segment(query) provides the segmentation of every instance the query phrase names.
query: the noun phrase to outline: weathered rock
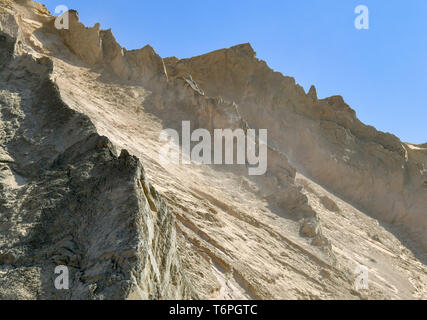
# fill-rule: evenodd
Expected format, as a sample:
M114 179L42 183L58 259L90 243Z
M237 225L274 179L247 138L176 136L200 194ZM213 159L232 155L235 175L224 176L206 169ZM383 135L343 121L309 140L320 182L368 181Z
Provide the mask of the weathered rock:
M165 60L169 78L189 73L196 82L200 84L206 95L219 96L237 104L240 116L253 128L268 128L270 143L286 155L292 165L299 171L306 174L352 203L356 204L374 216L388 223L399 223L410 229L413 236L427 248L427 218L426 214L427 194L423 185L426 179L427 171L418 169L426 166L427 156L427 148L411 148L392 134L379 132L374 128L363 124L357 119L355 111L348 106L340 95L318 100L314 85L306 95L303 88L296 84L293 78L283 76L269 69L265 62L257 59L250 45L246 44L227 49L219 50L200 56L184 60L169 59Z
M353 288L355 264L364 264L371 270L369 289L362 298L425 298L427 293L424 250L397 226L386 224L390 220L412 228L411 238L425 238L426 147L400 142L395 136L378 132L357 120L355 112L338 96L318 100L314 85L307 93L291 79L273 71L260 61L248 43L189 59L162 58L149 46L129 52L117 43L111 30L102 30L99 25L87 28L79 22L77 13L72 11L71 29L58 31L53 26L54 19L44 7L29 0L11 1L0 0L0 30L5 38L0 45L0 297L22 299L161 299L168 298L241 299L350 299L362 297ZM182 120L191 121L191 129L268 129L268 165L266 174L258 177L247 176L247 164L222 166L160 164L158 156L163 145L158 136L163 128L176 128L180 133ZM71 272L71 290L62 293L53 288L54 266L68 265ZM380 223L365 213L374 214L386 221Z
M150 86L150 83L157 81L167 81L167 77L163 59L148 45L141 49L128 51L120 46L116 41L111 30L101 30L99 23L92 27L85 27L79 20L78 12L71 10L69 12L69 28L60 30L59 32L65 43L80 59L91 67L103 67L111 71L122 80L140 83ZM55 20L51 20L52 26Z
M314 85L312 85L309 90L308 95L308 96L313 99L312 100L316 102L318 99L317 93L316 89Z
M14 56L14 39L2 32L6 45L0 46L0 54L6 63L0 71L0 137L2 168L0 195L0 299L179 299L192 297L191 289L183 275L176 247L176 235L174 218L159 195L148 181L140 161L124 150L117 156L115 148L106 137L101 137L88 117L69 108L62 100L58 88L50 79L53 63L45 57L38 59L26 54ZM68 266L70 274L70 290L60 291L54 288L55 268L58 264Z

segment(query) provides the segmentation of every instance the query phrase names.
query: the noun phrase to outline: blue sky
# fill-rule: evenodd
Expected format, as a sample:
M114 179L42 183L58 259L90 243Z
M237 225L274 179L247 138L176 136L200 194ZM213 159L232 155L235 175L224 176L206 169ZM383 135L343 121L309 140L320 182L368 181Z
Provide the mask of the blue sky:
M295 78L307 91L312 83L316 86L320 98L335 95L342 95L348 104L355 110L362 121L380 130L393 133L404 141L415 143L427 143L427 1L423 0L282 0L272 1L212 0L162 1L130 0L123 1L107 0L40 0L53 13L56 6L64 5L79 12L81 21L92 27L98 21L104 29L112 28L118 42L127 49L140 48L149 43L162 57L173 56L185 58L246 42L251 43L259 58L266 61L271 68ZM369 8L369 30L358 30L354 27L355 7L362 4Z

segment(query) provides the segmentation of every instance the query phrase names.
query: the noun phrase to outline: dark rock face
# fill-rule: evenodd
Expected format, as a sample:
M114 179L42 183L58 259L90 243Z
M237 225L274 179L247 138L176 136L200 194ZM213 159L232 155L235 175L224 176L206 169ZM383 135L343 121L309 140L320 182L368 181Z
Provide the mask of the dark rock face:
M15 43L11 37L5 33L1 32L0 33L0 68L4 68L6 65L10 60L12 56L14 48L13 48Z
M89 118L69 108L61 99L59 90L49 77L52 70L52 61L46 58L37 59L27 55L13 57L14 40L1 33L0 54L3 65L0 72L0 249L0 299L154 299L187 298L191 296L191 291L184 278L176 252L174 219L161 198L147 180L140 161L123 150L119 157L108 138L99 136ZM69 267L70 289L61 291L54 288L55 268L58 264Z

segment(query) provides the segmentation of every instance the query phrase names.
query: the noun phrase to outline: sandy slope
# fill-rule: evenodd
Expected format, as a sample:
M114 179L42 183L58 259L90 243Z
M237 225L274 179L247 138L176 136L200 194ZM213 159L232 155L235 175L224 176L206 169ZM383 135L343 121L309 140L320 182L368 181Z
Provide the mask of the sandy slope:
M206 166L178 165L161 166L158 161L158 153L161 145L158 140L161 127L160 120L144 111L144 97L149 93L142 88L104 83L95 79L100 76L83 67L76 67L56 59L56 78L66 102L75 109L89 115L95 123L100 134L108 136L118 147L125 148L142 160L151 179L166 200L169 207L178 219L177 227L180 235L180 252L193 284L202 297L217 299L260 298L296 298L300 299L333 298L426 298L426 268L387 228L350 205L334 196L312 181L300 175L298 182L302 184L313 208L319 213L325 235L332 241L332 256L310 245L309 241L299 236L299 225L296 221L279 216L267 202L256 196L256 187L240 176L216 170ZM362 264L370 268L370 290L358 293L352 289L356 264ZM339 212L328 211L320 200L325 195L337 204Z
M58 34L49 30L39 31L41 22L34 17L27 17L21 24L32 43L34 54L50 56L54 62L53 78L60 88L62 99L72 108L90 117L100 135L105 135L120 149L126 149L141 160L151 181L165 200L171 212L175 215L178 235L178 252L188 279L200 298L217 299L348 299L427 298L427 272L425 252L409 240L402 244L403 234L398 239L394 235L397 231L390 226L380 223L299 173L296 178L312 208L318 213L325 236L330 240L330 247L318 247L311 245L311 240L300 236L300 222L284 214L261 196L257 185L232 170L225 170L202 165L174 165L162 166L158 160L160 147L159 134L163 127L163 121L149 112L151 91L143 86L126 84L117 78L105 77L102 68L91 68L69 51ZM360 291L354 290L355 268L360 263L370 268L369 289ZM14 183L9 176L3 183Z

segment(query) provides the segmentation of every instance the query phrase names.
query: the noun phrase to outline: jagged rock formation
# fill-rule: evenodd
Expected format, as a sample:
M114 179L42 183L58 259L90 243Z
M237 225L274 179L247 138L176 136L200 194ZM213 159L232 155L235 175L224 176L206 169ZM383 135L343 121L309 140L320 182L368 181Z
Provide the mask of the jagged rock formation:
M315 88L311 87L308 94L290 78L274 72L266 66L265 62L257 60L249 43L226 50L219 50L203 56L181 60L168 60L167 66L169 77L190 74L209 96L220 96L236 103L243 118L255 128L269 128L270 139L274 145L288 156L292 164L302 172L384 221L391 223L401 223L409 228L427 249L427 192L422 183L426 180L425 162L427 158L427 150L403 143L393 135L376 131L375 128L364 125L358 120L354 111L338 96L318 100ZM258 112L262 105L262 113ZM213 68L206 68L207 64Z
M55 30L53 16L42 6L29 0L0 2L0 298L39 299L138 299L237 298L282 299L427 298L426 258L427 236L427 152L426 145L411 145L362 124L340 96L319 100L314 85L307 93L293 80L269 69L265 62L258 60L252 46L245 44L188 59L161 58L149 45L140 50L127 51L118 44L110 30L102 30L99 24L88 28L78 21L78 12L70 11L70 30ZM182 120L191 121L192 128L268 129L268 167L265 176L253 177L247 176L247 166L166 165L159 163L159 133L164 128L180 129ZM54 269L58 265L67 265L71 271L70 291L58 291L53 287ZM370 290L354 291L354 269L360 263L370 268Z
M37 58L26 54L18 55L15 49L17 45L16 39L1 31L1 44L2 68L0 72L0 117L1 121L0 156L1 173L0 198L1 227L0 232L0 299L31 299L35 298L52 299L119 299L130 298L155 299L191 297L191 292L183 274L177 257L174 219L160 196L148 181L140 161L123 149L119 157L109 139L99 135L88 117L71 109L62 101L58 88L50 79L53 68L53 62L45 57ZM53 287L55 265L67 265L70 269L70 290L60 292Z

